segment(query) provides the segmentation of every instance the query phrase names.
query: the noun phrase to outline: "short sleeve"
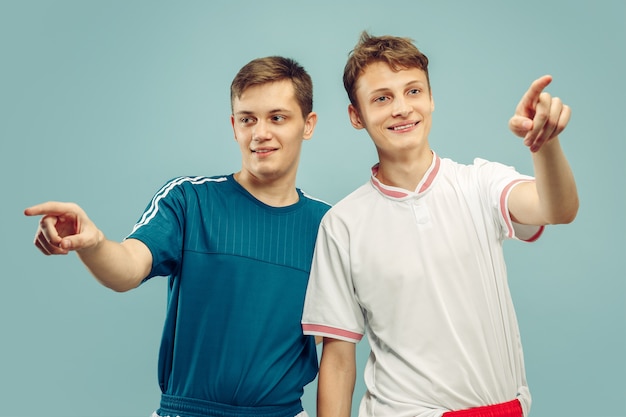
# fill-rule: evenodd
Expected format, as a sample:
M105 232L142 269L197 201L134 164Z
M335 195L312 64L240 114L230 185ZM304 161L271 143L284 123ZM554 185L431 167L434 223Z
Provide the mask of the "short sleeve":
M535 181L534 177L521 174L512 167L500 163L487 161L483 159L478 158L474 160L474 165L478 170L478 178L479 186L482 191L483 198L487 205L494 210L493 214L496 219L502 234L505 238L532 241L537 240L544 230L544 226L523 225L512 221L508 207L508 198L512 189L516 186L524 182Z
M307 334L333 338L356 343L362 339L364 332L364 315L357 300L350 272L350 260L347 243L347 235L340 230L333 230L334 219L328 214L323 220L318 233L304 307L302 322L303 333Z
M182 248L184 221L184 193L179 181L175 179L165 184L154 196L130 234L127 238L137 239L143 242L151 251L153 259L152 269L146 279L156 276L167 276L173 274L179 267L182 255Z

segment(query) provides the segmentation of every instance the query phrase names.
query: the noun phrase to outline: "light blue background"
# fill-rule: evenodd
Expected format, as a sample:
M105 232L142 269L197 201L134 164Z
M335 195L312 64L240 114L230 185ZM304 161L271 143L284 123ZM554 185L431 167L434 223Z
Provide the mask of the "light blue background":
M166 296L166 279L156 279L130 293L118 294L99 286L74 256L45 258L31 245L37 221L21 215L26 206L49 199L79 202L110 239L123 239L159 186L173 176L231 173L241 164L229 122L229 85L236 71L252 58L279 53L300 60L313 76L319 122L313 140L305 143L298 182L305 191L333 203L367 180L375 155L367 135L349 126L341 76L346 57L362 30L412 37L431 59L431 77L436 106L430 144L440 154L467 163L475 156L501 161L531 174L529 152L508 132L507 123L519 98L533 79L550 72L555 78L549 90L573 107L573 119L561 139L579 184L582 209L572 225L551 227L537 244L506 242L509 277L523 337L529 383L534 397L532 417L626 416L625 191L626 2L621 0L571 1L528 0L524 1L231 1L0 1L0 166L3 184L0 211L3 235L0 251L3 268L0 291L0 416L148 416L159 405L156 364ZM315 386L308 386L304 404L312 416L315 412ZM364 386L359 372L353 408L356 412ZM357 347L361 369L368 353L366 342Z

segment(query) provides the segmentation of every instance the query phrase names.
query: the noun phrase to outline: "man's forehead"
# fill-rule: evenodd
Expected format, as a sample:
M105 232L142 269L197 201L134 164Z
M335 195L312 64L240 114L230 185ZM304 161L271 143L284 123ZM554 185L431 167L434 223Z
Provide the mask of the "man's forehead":
M238 97L233 98L233 108L236 112L241 111L251 111L262 108L265 112L273 112L290 109L295 105L297 106L297 102L295 98L295 92L292 83L288 80L280 81L255 85L246 88Z
M369 65L363 69L356 82L356 86L357 90L366 87L367 90L372 89L377 90L382 88L393 87L399 85L408 85L416 83L420 83L427 84L427 77L425 71L417 67L406 68L406 67L394 69L388 64L384 62L376 62Z

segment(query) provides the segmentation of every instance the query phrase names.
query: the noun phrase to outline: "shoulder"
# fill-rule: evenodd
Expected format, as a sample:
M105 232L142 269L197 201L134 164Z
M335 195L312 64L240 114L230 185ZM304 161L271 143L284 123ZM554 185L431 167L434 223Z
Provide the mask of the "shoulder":
M297 204L298 209L294 212L300 213L298 215L313 220L318 227L322 219L331 207L330 204L320 199L313 197L302 190L298 189L300 196L300 200Z
M354 219L358 214L365 213L365 211L360 209L369 205L373 199L378 198L379 194L369 181L368 182L359 187L343 198L329 209L325 217L324 221L328 223L334 220L342 223L351 219Z
M326 211L331 208L331 204L325 201L310 195L303 190L299 189L299 191L302 197L308 201L311 206L321 210Z
M185 186L192 187L196 186L217 184L226 182L231 180L231 176L227 175L223 175L219 176L181 176L174 178L170 180L166 183L165 187L170 186L168 187Z
M508 173L516 171L514 167L505 164L500 162L492 161L481 158L475 158L471 167L476 170L488 172L492 173L501 172L508 172Z
M220 185L229 183L229 176L216 176L212 177L204 176L180 176L168 180L154 195L150 206L155 207L162 204L175 205L186 205L191 201L200 200L204 200L211 197L211 194L227 189L233 188L229 186L225 187Z
M446 158L442 158L441 170L444 175L450 175L459 178L465 177L469 179L474 178L492 178L505 177L519 175L515 168L500 162L492 161L482 158L477 157L469 164L457 162Z
M188 189L205 189L214 187L220 184L225 184L229 182L231 176L225 175L220 176L181 176L173 178L166 182L158 192L157 194L167 194L174 190L182 192Z

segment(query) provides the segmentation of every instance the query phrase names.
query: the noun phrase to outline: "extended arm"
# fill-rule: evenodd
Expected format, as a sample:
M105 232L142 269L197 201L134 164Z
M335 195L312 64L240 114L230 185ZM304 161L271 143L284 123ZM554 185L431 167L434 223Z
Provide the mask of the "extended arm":
M25 209L24 214L28 216L42 216L40 220L34 243L41 252L47 255L63 255L75 250L81 260L98 281L107 287L117 291L126 291L138 286L149 273L152 263L152 256L150 250L140 241L133 239L128 239L121 243L108 240L79 206L73 203L48 202Z
M524 224L538 225L568 223L574 220L578 211L579 203L577 189L571 168L561 147L558 135L565 129L572 111L557 98L552 98L548 93L543 91L552 80L551 76L544 76L534 81L517 106L515 114L508 123L513 133L524 138L524 144L530 148L533 160L536 181L518 185L514 187L509 197L509 210L514 221Z
M328 338L324 338L318 383L317 414L318 417L350 417L351 413L352 399L354 389L356 374L356 366L355 353L356 347L354 343Z

